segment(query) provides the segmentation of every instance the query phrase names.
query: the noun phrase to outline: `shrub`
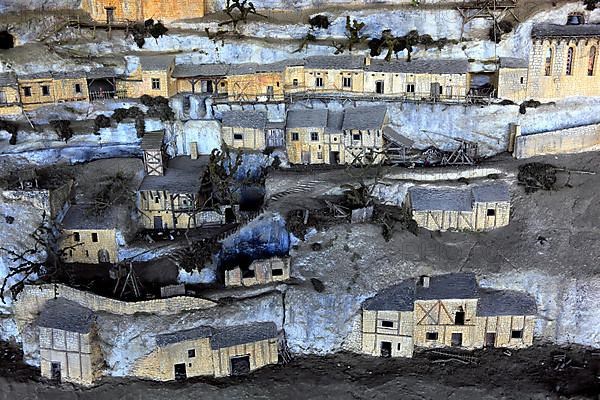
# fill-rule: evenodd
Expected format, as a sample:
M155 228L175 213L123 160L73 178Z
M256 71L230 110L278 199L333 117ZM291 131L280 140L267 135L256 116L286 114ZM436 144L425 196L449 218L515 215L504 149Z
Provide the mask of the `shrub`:
M50 120L50 126L55 130L59 137L66 142L73 136L73 131L71 127L71 121L67 120Z

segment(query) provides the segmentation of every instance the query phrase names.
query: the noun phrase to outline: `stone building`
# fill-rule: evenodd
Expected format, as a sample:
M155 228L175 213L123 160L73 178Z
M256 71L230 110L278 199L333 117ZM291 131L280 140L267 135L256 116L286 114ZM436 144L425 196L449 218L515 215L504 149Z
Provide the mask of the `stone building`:
M70 263L96 264L103 263L118 263L117 224L115 215L109 210L100 215L96 214L90 205L77 205L70 206L62 222L61 235L58 248L62 250L63 262Z
M157 349L136 363L133 370L135 376L163 381L174 380L180 380L196 376L208 376L221 377L244 374L269 364L276 364L278 360L278 349L279 335L276 325L272 322L261 322L244 325L240 325L218 328L203 326L157 336Z
M81 7L84 11L88 12L93 20L108 23L122 23L126 21L141 21L151 18L155 20L166 21L170 21L189 18L199 18L205 15L205 4L204 0L163 0L159 1L153 0L82 0Z
M529 68L527 82L527 98L531 98L541 101L550 101L572 96L600 96L600 79L598 79L598 62L600 46L600 25L589 24L577 25L562 25L540 24L534 26L532 32L532 47L529 57Z
M266 64L242 64L232 65L227 74L228 101L233 102L247 102L282 101L284 98L284 79L283 75L289 61Z
M224 283L226 287L243 286L251 286L284 281L290 278L290 257L273 257L268 259L255 260L245 269L239 266L229 270L224 270Z
M303 62L288 66L285 71L285 87L286 93L320 93L347 92L362 93L364 90L363 86L364 74L364 58L359 56L314 56L306 58Z
M233 65L227 64L177 64L174 69L172 76L176 79L177 93L195 93L210 94L214 96L227 96L228 91L227 84L227 78Z
M494 76L493 82L493 86L496 90L496 94L498 98L510 100L519 103L527 99L528 75L528 64L527 60L515 58L500 58L497 72Z
M413 218L419 226L432 230L464 230L483 231L497 228L508 225L510 218L510 195L507 184L495 182L471 187L437 187L415 186L410 188L407 193L406 204L411 211Z
M85 101L89 100L88 89L86 75L84 72L72 72L66 73L44 72L35 74L23 75L18 75L19 90L19 94L23 108L27 111L34 109L40 106L69 101Z
M237 149L264 150L266 146L267 113L263 111L235 111L224 112L222 116L222 140L229 147Z
M3 73L0 73L0 115L16 115L22 113L22 109L19 92L19 89L16 75L11 72L7 72Z
M175 60L173 56L159 55L161 56L145 56L139 57L139 62L133 70L128 75L117 81L117 90L120 92L125 92L129 98L138 98L144 95L148 95L154 97L160 96L168 98L177 93L177 82L173 77L173 73L175 66Z
M289 162L293 164L322 164L326 162L325 155L327 155L329 142L329 138L325 138L325 130L327 126L328 118L328 111L325 109L308 109L306 110L291 110L287 112L286 123L286 149Z
M363 303L362 312L362 352L369 355L389 357L411 357L415 349L426 348L453 347L467 349L490 347L523 348L532 345L535 320L537 309L535 299L526 293L506 290L497 290L480 288L474 275L470 273L454 273L438 276L423 276L420 280L408 279L381 291L377 295Z
M64 381L84 385L90 385L101 376L101 371L103 360L95 325L95 314L90 310L68 300L58 298L47 301L37 321L39 332L40 367L42 376L59 382Z
M343 135L341 136L344 153L339 160L339 163L369 162L380 163L384 160L383 148L384 144L383 131L388 122L387 106L376 106L372 107L357 107L345 109L343 118L342 129ZM337 154L330 150L329 162L333 164L338 163Z

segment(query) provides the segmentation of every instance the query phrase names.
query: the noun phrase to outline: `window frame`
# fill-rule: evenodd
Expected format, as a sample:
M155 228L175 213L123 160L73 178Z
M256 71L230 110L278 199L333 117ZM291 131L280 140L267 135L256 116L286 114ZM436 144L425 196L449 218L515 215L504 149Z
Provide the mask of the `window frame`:
M438 341L439 339L439 333L437 332L426 332L426 338L424 338L428 341Z
M161 90L161 85L160 78L151 78L151 86L152 90Z
M315 78L315 87L318 88L322 88L324 87L324 83L323 78L319 76Z
M291 141L299 141L299 132L291 132Z
M348 89L352 88L352 77L342 77L342 88Z
M319 141L319 133L317 132L310 132L310 140L311 142L315 142Z
M46 97L50 96L50 86L48 85L41 85L41 95L44 97Z
M92 242L96 243L100 241L99 240L98 233L96 232L92 232L91 234L91 238Z

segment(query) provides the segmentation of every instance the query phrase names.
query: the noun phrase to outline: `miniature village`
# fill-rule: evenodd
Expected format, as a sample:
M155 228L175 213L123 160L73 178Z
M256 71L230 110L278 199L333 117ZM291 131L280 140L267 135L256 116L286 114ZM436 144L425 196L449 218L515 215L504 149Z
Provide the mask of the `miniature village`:
M548 395L600 395L600 292L598 235L600 166L600 5L596 1L472 0L292 1L248 0L70 0L24 4L0 1L0 298L0 339L40 383L53 387L92 391L114 379L167 382L225 382L237 378L269 386L269 373L280 374L307 358L318 365L333 356L372 373L380 368L480 368L489 361L510 369L528 354L559 346L576 346L584 357L579 361L552 353L552 372L546 374L548 393L462 393L459 398L536 398ZM435 396L420 388L420 398L449 398L442 389Z

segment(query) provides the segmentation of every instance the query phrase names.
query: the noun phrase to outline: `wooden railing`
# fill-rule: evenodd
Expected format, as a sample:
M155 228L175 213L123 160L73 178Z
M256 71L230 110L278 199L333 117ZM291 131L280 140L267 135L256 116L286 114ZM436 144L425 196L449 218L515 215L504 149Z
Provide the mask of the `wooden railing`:
M127 99L127 90L114 90L116 91L112 91L90 92L89 97L91 101L98 101L116 99Z

